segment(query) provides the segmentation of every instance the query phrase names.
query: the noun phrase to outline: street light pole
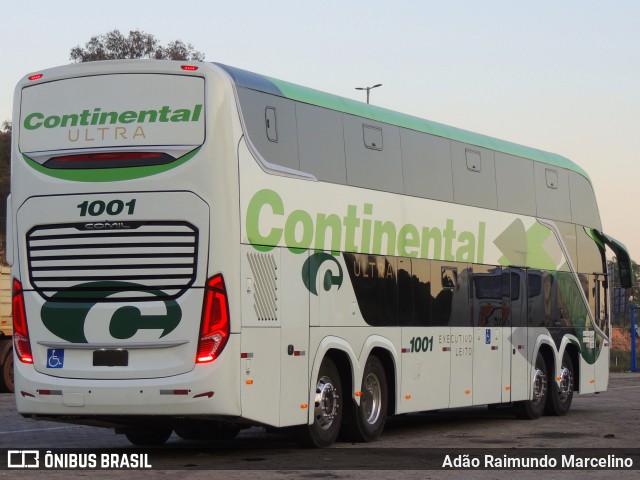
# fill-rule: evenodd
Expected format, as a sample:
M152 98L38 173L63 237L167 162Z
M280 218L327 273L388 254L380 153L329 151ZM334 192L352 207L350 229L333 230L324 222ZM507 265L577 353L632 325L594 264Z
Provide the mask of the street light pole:
M366 103L369 104L370 94L370 90L374 88L376 88L382 86L382 84L376 84L376 85L369 87L357 87L354 89L359 90L366 90Z

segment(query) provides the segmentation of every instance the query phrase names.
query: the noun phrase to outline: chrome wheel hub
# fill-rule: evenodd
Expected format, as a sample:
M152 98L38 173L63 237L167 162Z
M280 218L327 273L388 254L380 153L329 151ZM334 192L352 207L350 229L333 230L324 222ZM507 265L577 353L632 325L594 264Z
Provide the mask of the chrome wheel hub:
M317 384L314 405L314 416L319 427L325 430L329 429L338 413L339 399L338 393L328 377L324 376L319 379Z
M538 405L542 402L544 398L544 394L547 388L547 378L545 373L541 369L536 368L534 376L533 395L532 404Z
M573 376L571 371L563 364L560 374L560 378L559 387L558 393L560 401L564 402L568 400L573 392Z
M375 374L371 373L363 380L363 388L360 407L362 411L364 420L370 425L375 424L380 416L382 404L382 395L381 388L378 377Z

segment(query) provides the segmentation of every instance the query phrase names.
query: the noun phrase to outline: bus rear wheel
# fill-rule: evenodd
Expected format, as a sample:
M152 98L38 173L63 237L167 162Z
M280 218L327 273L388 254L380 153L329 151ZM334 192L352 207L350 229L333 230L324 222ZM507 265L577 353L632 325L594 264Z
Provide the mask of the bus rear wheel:
M531 399L526 401L520 402L515 405L515 413L518 418L531 420L539 418L544 412L546 402L548 393L548 381L547 368L542 354L538 352L535 363L534 374L533 390Z
M162 446L169 438L173 431L171 427L161 427L157 428L135 428L124 432L126 437L133 445L140 446Z
M374 441L380 437L386 423L388 399L388 393L386 373L380 360L375 356L370 356L366 363L361 388L360 405L356 405L351 399L346 401L352 403L346 412L342 432L344 438L351 441L364 442Z
M334 363L329 357L324 358L320 367L316 384L313 407L313 423L304 427L301 438L302 443L311 447L322 448L330 446L336 439L341 427L343 404L342 390L338 371Z
M574 390L574 372L572 362L569 355L566 351L563 355L559 377L558 381L551 381L551 388L547 399L545 409L545 414L560 416L564 416L569 411L572 401Z

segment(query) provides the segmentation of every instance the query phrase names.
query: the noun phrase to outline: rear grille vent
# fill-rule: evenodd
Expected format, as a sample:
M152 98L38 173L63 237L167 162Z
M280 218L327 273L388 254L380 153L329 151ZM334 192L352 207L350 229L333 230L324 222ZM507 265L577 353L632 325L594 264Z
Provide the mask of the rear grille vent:
M248 258L249 264L253 275L255 279L255 287L254 296L255 302L254 307L258 321L265 322L263 321L272 322L278 320L277 304L278 300L277 295L277 267L273 254L267 254L249 253Z
M27 233L27 257L31 284L44 298L62 301L147 301L178 297L195 282L198 244L198 229L186 222L172 222L150 221L144 222L80 223L36 226Z

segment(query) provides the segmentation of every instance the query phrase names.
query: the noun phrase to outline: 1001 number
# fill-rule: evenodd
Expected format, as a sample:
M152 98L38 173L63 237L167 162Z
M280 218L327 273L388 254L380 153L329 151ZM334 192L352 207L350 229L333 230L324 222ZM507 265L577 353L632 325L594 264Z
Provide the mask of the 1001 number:
M411 352L429 352L433 350L433 336L429 337L425 336L426 337L415 337L410 340Z
M135 209L136 199L133 199L125 203L123 200L113 200L107 203L100 200L89 202L87 200L76 206L80 209L80 217L88 216L99 216L105 213L112 216L116 216L125 213L128 215L132 215Z

